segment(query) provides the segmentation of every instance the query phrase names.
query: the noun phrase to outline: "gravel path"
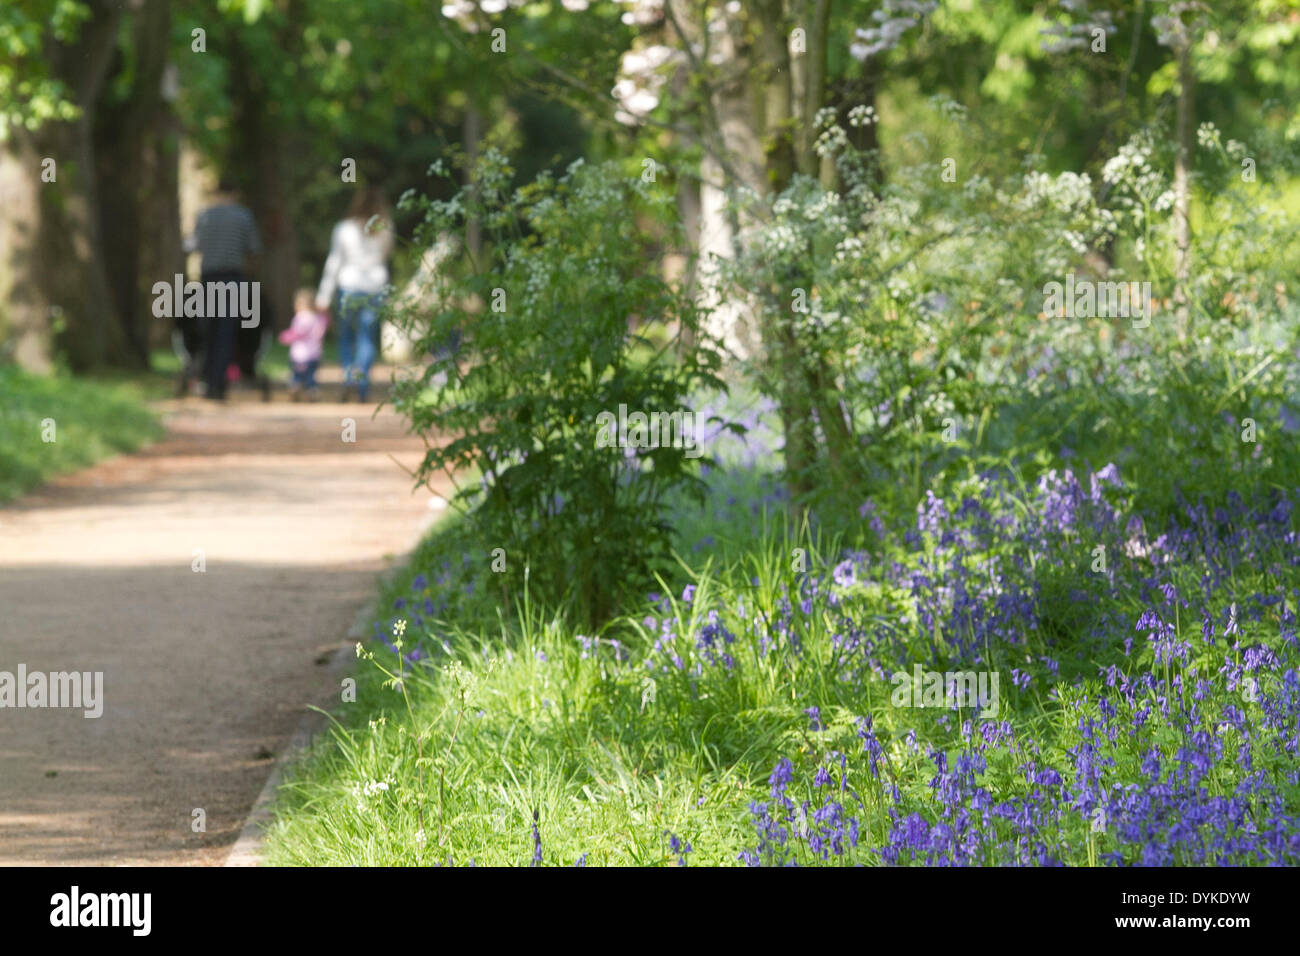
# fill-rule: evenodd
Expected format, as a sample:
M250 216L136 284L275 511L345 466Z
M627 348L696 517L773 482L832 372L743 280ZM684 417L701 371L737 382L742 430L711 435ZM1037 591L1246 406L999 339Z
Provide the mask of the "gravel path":
M103 717L87 720L81 710L0 708L0 864L148 864L215 865L223 862L268 774L308 704L327 704L339 690L324 665L375 591L376 576L405 553L435 516L429 489L416 490L398 464L413 469L424 450L389 409L372 419L373 405L270 403L241 395L222 408L193 399L164 404L169 437L139 454L121 457L60 480L0 510L0 672L103 671ZM345 416L356 421L356 443L341 440ZM206 833L192 828L196 808L206 814ZM200 548L207 570L192 570Z

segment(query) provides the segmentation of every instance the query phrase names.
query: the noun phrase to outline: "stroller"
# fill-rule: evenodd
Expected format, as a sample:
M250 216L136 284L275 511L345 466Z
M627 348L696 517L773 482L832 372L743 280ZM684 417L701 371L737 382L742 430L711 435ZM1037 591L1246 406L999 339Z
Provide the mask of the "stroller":
M252 328L244 328L241 324L236 326L235 359L239 372L239 382L246 387L255 387L260 390L263 403L271 399L271 382L269 377L260 371L260 364L270 346L272 338L269 309L263 307L260 324ZM204 366L206 329L204 319L190 316L178 318L172 332L172 347L182 365L176 387L176 397L183 397L188 393L193 382L205 380Z

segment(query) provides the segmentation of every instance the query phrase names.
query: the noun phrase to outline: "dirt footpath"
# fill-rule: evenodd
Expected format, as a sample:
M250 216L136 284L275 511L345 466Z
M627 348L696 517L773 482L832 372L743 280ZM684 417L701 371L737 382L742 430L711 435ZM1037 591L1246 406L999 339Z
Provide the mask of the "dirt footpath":
M414 469L424 449L388 408L374 420L372 405L262 403L241 394L224 407L193 399L164 405L170 435L151 448L58 480L0 511L0 671L103 671L103 717L87 720L81 710L0 708L0 864L221 864L273 765L309 703L329 703L339 691L324 665L375 592L376 576L406 552L436 515L428 489L411 492L412 481L393 460ZM355 443L342 441L344 417L356 420ZM206 814L206 832L192 831L196 808Z

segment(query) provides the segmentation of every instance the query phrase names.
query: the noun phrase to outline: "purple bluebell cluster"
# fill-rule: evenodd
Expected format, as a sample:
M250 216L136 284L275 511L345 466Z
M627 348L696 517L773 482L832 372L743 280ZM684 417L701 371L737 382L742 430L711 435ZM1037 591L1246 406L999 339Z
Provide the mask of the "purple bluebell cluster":
M695 438L705 454L726 468L753 469L767 466L778 457L784 443L777 404L770 398L759 396L740 402L724 393L718 393L700 402L694 410L697 432Z
M763 798L748 805L756 839L739 856L750 866L851 862L893 865L1224 865L1300 863L1300 686L1296 610L1300 603L1300 537L1293 529L1293 497L1283 492L1249 503L1231 492L1220 501L1186 500L1160 525L1135 513L1117 469L1112 464L1093 473L1051 470L1027 488L997 473L966 482L957 492L927 492L909 525L891 530L872 501L862 504L863 547L842 551L826 562L771 560L687 584L678 595L650 595L643 646L579 634L575 656L631 664L661 683L677 681L691 701L744 699L752 684L775 673L800 690ZM889 675L919 667L934 670L976 668L1001 676L1001 707L952 701L930 710L891 702ZM456 589L446 564L433 586L421 575L398 611L416 630L444 610L434 596ZM663 834L680 866L693 848L672 832ZM534 818L534 866L541 862L541 835Z
M832 774L832 769L819 764L814 781L814 787L824 788L819 805L807 799L797 805L789 798L788 789L794 778L793 766L788 759L782 759L769 777L770 801L756 801L750 804L750 813L760 841L755 848L742 851L739 858L749 866L796 864L795 845L806 848L811 862L840 858L858 847L863 834L858 817L846 810L855 795L848 791L847 760L843 754L831 754L839 759L838 773Z
M1135 681L1119 676L1102 691L1074 695L1062 712L1074 725L1073 743L1056 766L1046 764L1034 740L1017 735L1009 721L964 721L959 748L929 750L926 757L931 773L926 792L901 793L894 773L882 773L882 758L905 763L917 745L900 741L891 759L864 720L860 734L870 763L858 789L847 786L843 754L838 769L818 763L808 792L815 794L839 771L840 787L817 801L803 800L797 807L788 795L796 779L790 760L780 760L770 779L772 800L750 806L759 842L740 856L748 865L780 865L840 858L862 843L857 862L942 865L1054 865L1091 858L1093 862L1150 866L1271 864L1293 865L1300 861L1300 817L1297 813L1297 729L1300 725L1300 686L1294 665L1283 673L1276 692L1260 698L1262 717L1252 721L1241 707L1220 700L1210 704L1207 680L1199 679L1193 688L1179 675L1166 688L1148 671Z
M689 842L684 841L678 836L670 831L665 831L664 835L667 839L669 844L669 848L672 854L677 857L677 864L680 866L686 866L686 856L693 852L693 848Z
M1285 494L1252 508L1234 494L1219 505L1187 501L1160 534L1149 534L1141 518L1125 516L1123 484L1113 465L1080 480L1070 470L1045 474L1025 501L1011 483L987 477L978 492L949 502L929 493L900 543L891 537L879 556L851 550L824 572L795 575L772 608L755 607L745 588L711 589L706 603L693 593L675 605L663 599L645 623L654 637L646 663L652 669L701 677L716 669L740 670L776 653L799 659L820 639L828 643L840 701L864 698L868 683L920 660L941 667L963 662L1003 672L1012 706L1046 708L1059 728L1049 736L1012 719L981 719L977 709L919 727L936 742L926 747L901 717L879 727L868 713L855 724L862 746L797 771L789 758L778 762L769 779L770 799L750 806L758 843L741 856L750 865L850 858L887 864L1046 865L1082 861L1147 865L1300 863L1300 681L1297 677L1296 608L1300 541L1291 526L1292 502ZM1243 575L1262 572L1272 590L1238 593ZM823 700L804 709L812 733L826 729ZM929 776L925 788L904 784Z
M412 579L409 597L398 597L393 600L392 612L387 621L374 621L372 639L398 654L395 630L399 622L405 623L402 643L404 664L411 665L430 656L420 641L433 621L446 616L457 593L473 594L473 580L467 580L471 555L465 554L461 567L456 568L450 560L442 560L440 569L431 582L428 573L420 572Z

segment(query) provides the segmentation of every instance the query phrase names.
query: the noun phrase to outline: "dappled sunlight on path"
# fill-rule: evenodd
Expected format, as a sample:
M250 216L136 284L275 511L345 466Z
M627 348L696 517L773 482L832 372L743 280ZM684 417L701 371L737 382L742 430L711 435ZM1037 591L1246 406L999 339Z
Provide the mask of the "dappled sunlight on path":
M416 490L405 471L419 463L424 446L388 408L374 417L374 405L261 403L242 395L224 407L189 399L164 404L169 436L153 447L58 480L0 510L0 670L104 672L104 716L86 720L80 710L0 708L0 863L213 864L222 862L278 753L307 705L329 702L338 684L324 665L373 595L376 577L409 548L436 514L429 489ZM206 833L190 829L195 808L206 812ZM355 442L343 441L344 418L355 421Z

